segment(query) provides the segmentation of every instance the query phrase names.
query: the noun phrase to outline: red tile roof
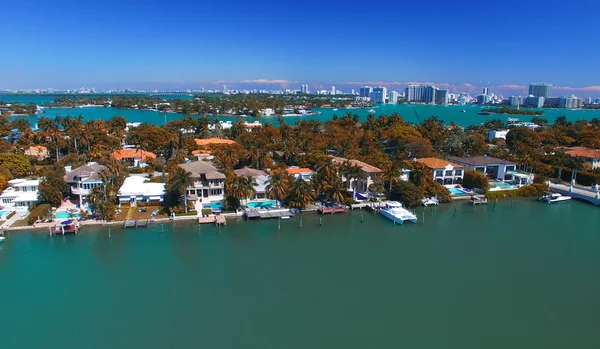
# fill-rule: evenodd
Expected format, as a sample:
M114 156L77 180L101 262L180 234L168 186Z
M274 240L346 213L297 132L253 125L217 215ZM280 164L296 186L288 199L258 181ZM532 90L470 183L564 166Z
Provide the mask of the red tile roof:
M430 168L431 169L442 169L449 165L450 165L455 168L464 168L464 166L458 165L447 161L442 159L434 158L421 158L416 161Z
M566 154L577 157L582 157L596 159L600 159L600 150L588 148L586 147L572 147L568 148L566 147L562 147L564 150Z
M304 173L312 173L313 171L309 168L287 168L287 173L291 175L299 174Z
M196 138L195 143L199 146L204 146L216 144L238 144L234 141L229 139L217 138L200 139Z
M379 173L383 172L382 170L376 167L361 161L357 160L351 160L340 157L333 157L333 162L340 165L347 161L353 166L357 166L361 168L364 172L369 173Z
M115 151L112 155L115 159L120 160L127 158L141 159L144 160L148 158L156 158L156 155L154 153L140 149L120 149L122 150Z

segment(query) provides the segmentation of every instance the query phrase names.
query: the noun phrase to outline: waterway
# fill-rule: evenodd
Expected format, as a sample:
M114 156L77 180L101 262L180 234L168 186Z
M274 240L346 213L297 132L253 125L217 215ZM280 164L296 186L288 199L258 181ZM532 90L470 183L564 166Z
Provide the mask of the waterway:
M453 121L460 126L479 125L487 120L498 119L506 121L509 115L498 114L486 115L476 115L482 108L478 106L449 106L427 105L409 105L405 104L393 105L376 105L374 116L387 115L397 113L409 122L417 123L430 116L437 116L447 124ZM187 115L172 113L164 113L152 111L92 107L90 108L60 108L46 109L44 113L37 115L52 118L58 115L63 116L82 116L85 120L92 119L108 119L116 115L124 116L129 122L146 122L160 125L173 120L182 118ZM293 124L298 121L316 119L324 122L333 118L334 114L340 117L347 113L357 114L363 121L369 114L368 109L344 109L334 110L330 108L317 108L313 110L319 114L304 116L285 117L286 122ZM565 115L569 121L584 120L590 120L594 118L600 118L600 110L543 109L544 113L542 117L552 122L559 116ZM31 102L41 104L53 101L54 96L21 96L1 95L0 100L11 102L27 103ZM277 124L277 117L263 117L258 119L262 122L270 122ZM237 120L238 116L219 116L218 120L233 121ZM532 116L516 116L512 115L509 117L516 117L523 121L530 121ZM37 116L25 117L33 126L36 122ZM254 122L257 118L247 117L248 122Z
M474 207L462 203L417 210L418 224L393 225L391 221L364 211L322 217L307 213L289 220L248 222L229 219L225 228L181 222L135 230L91 228L77 236L51 237L41 233L12 232L0 246L0 342L3 348L212 348L529 348L598 348L600 316L600 229L600 209L577 201L553 206L526 199Z

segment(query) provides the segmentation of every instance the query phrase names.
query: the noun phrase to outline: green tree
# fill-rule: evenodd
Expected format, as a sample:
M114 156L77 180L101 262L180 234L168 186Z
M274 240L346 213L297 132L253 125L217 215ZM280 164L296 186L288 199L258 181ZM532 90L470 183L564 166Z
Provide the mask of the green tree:
M470 170L465 170L464 175L463 182L463 186L470 188L478 188L488 192L489 189L489 180L487 176L483 173Z
M63 167L56 165L46 170L44 174L39 188L38 197L41 202L50 204L54 207L60 206L62 199L68 195L69 189L64 179L65 171Z
M187 188L194 185L194 180L190 172L189 172L178 166L169 174L169 176L167 179L166 188L170 198L169 203L170 207L176 206L179 201L179 199L183 194L184 200L185 210L186 214L188 212L187 195Z
M296 208L303 209L307 207L314 202L315 197L314 192L310 184L301 178L297 178L292 184L290 191L289 198L289 202L290 206Z
M421 205L421 200L425 197L425 193L423 188L414 185L413 183L405 181L399 181L393 185L392 190L390 194L390 200L401 201L406 207L413 207Z
M279 202L281 200L287 196L289 188L290 182L290 178L286 171L284 167L279 167L272 170L269 175L269 178L266 183L267 183L266 189L268 194L270 198L275 199Z
M0 168L6 168L10 174L11 178L10 179L27 176L32 173L32 167L29 158L22 155L9 153L0 153Z

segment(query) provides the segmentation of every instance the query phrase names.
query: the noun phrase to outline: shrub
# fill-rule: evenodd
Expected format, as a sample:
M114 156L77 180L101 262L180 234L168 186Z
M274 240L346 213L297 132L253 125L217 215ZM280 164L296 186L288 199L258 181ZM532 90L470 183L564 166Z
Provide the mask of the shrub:
M51 214L51 205L49 204L40 204L38 205L37 205L32 208L28 217L28 224L31 225L35 223L38 219L43 219L47 217Z
M489 189L489 181L486 175L482 173L470 170L465 170L464 175L463 182L463 186L467 188L478 188L488 192Z
M488 200L499 200L505 198L521 197L525 197L538 196L544 193L548 188L546 184L538 183L534 183L536 184L521 187L521 188L514 190L488 192L485 194Z
M6 217L7 220L13 217L16 213L16 211L13 211L9 213Z

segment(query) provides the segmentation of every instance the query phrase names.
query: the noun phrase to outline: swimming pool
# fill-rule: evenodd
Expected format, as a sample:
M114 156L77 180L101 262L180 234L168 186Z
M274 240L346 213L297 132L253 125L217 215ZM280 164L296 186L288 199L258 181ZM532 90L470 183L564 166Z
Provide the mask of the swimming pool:
M0 218L3 218L11 212L9 211L0 211Z
M448 188L449 192L450 190L451 195L463 195L468 194L467 192L461 189L457 188Z
M55 213L53 217L56 219L64 219L77 218L81 218L81 215L78 213L72 214L72 215L65 211L63 211Z
M213 202L209 203L203 204L203 208L207 209L209 208L216 211L222 211L224 208L223 204L220 202Z
M494 183L493 186L499 188L510 188L516 186L513 184L501 182L499 183Z
M270 201L251 202L250 202L246 205L251 208L268 208L275 207L277 204L278 203L274 200L268 200Z

